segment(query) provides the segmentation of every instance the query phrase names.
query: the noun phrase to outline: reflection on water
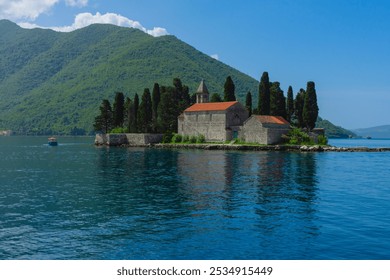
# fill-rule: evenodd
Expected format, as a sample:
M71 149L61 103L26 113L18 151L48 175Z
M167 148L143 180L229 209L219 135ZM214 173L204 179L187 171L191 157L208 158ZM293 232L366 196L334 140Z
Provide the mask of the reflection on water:
M388 256L390 240L388 206L390 199L385 187L390 177L382 170L390 160L376 154L350 154L341 156L337 153L240 152L226 151L172 150L141 148L115 148L93 147L88 140L68 140L72 145L60 145L54 149L39 144L39 139L29 140L14 138L16 142L1 139L0 156L8 161L0 161L0 259L313 259L344 258L382 258ZM382 176L377 176L365 171L369 161ZM363 182L370 182L370 196L363 195L366 188ZM382 247L383 251L373 254L368 246ZM371 237L375 229L381 230L374 241ZM364 215L358 210L365 205ZM366 225L367 231L362 231L362 224ZM354 185L349 186L345 177ZM356 216L361 219L346 218Z

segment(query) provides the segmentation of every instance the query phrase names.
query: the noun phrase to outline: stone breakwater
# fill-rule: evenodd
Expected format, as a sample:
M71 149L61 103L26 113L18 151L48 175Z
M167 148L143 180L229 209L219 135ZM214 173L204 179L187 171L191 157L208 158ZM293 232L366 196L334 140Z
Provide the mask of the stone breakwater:
M160 148L183 149L223 150L257 151L284 151L307 152L390 152L390 147L375 148L361 147L345 147L323 146L316 145L312 146L300 145L256 145L234 144L219 144L213 143L191 144L166 144L160 143L162 139L162 134L97 134L95 140L95 145L100 146L134 147L149 147Z
M307 152L390 152L390 147L377 148L357 147L342 147L326 146L322 146L314 145L316 146L284 145L266 145L262 146L248 145L210 144L204 143L206 144L160 144L148 145L157 148L165 148L188 149L218 150L229 150L252 151L284 151Z

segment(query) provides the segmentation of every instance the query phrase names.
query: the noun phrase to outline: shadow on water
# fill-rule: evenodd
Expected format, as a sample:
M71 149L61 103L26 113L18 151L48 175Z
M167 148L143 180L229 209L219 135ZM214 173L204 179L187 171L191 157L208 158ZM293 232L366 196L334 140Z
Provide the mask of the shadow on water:
M108 217L99 227L112 229L104 231L108 238L119 238L122 243L121 249L107 254L116 258L172 258L176 259L207 258L273 258L304 258L318 230L315 223L316 177L316 162L314 154L269 153L249 153L218 151L190 151L156 150L140 148L127 150L110 148L100 150L98 162L98 173L102 204L107 210ZM285 246L295 247L285 254Z

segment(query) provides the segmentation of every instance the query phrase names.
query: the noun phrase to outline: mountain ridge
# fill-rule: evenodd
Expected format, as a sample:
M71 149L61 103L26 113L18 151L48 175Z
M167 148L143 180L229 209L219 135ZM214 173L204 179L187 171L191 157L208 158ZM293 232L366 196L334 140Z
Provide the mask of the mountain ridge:
M136 93L141 94L146 87L151 88L156 81L161 85L171 85L173 78L179 77L190 89L191 93L195 91L201 79L205 79L211 92L223 93L223 84L228 75L232 76L236 85L236 95L242 102L247 91L256 92L258 83L255 79L231 67L204 54L173 36L153 37L137 29L100 24L96 24L67 33L62 33L44 29L24 29L7 20L0 20L0 27L0 64L2 69L0 73L0 128L12 129L20 134L69 134L74 129L91 133L93 119L103 98L112 99L116 91L122 91L131 98Z
M353 129L352 131L353 131L357 134L363 137L383 138L390 138L390 125L380 125L382 126L378 126L366 128Z
M12 130L17 134L89 134L93 132L93 121L98 112L102 99L114 100L115 92L120 91L132 98L136 92L141 95L145 87L152 88L155 82L165 86L171 85L174 78L180 78L184 84L189 86L191 93L195 92L201 80L205 80L211 94L216 92L223 96L223 86L227 76L232 76L236 89L236 96L239 101L244 102L246 93L251 90L254 108L257 103L258 81L251 77L203 53L172 35L154 37L137 29L104 24L94 24L68 33L55 31L48 29L24 29L9 20L0 20L0 130ZM330 123L326 123L330 131L339 131L344 138L345 133L333 128Z

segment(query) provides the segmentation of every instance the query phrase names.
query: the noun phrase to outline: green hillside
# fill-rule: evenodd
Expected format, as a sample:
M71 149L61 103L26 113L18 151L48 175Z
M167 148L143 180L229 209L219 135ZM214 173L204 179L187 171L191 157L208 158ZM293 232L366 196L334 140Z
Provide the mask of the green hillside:
M357 137L357 135L353 132L349 130L343 128L339 126L334 125L334 124L327 120L321 119L323 118L318 117L316 124L316 127L325 129L325 133L328 138L344 138Z
M26 30L7 20L0 20L0 129L10 129L19 134L55 134L88 133L92 132L92 124L102 99L107 98L112 100L116 91L121 91L131 98L136 93L142 93L145 87L152 88L155 81L162 85L171 85L173 78L178 77L189 87L191 92L195 91L201 79L205 79L210 92L222 93L225 80L228 75L232 76L236 87L236 95L240 101L244 101L245 95L249 89L256 99L258 81L200 52L173 36L165 36L156 38L136 29L119 27L111 25L94 25L68 33L62 33L40 29Z

